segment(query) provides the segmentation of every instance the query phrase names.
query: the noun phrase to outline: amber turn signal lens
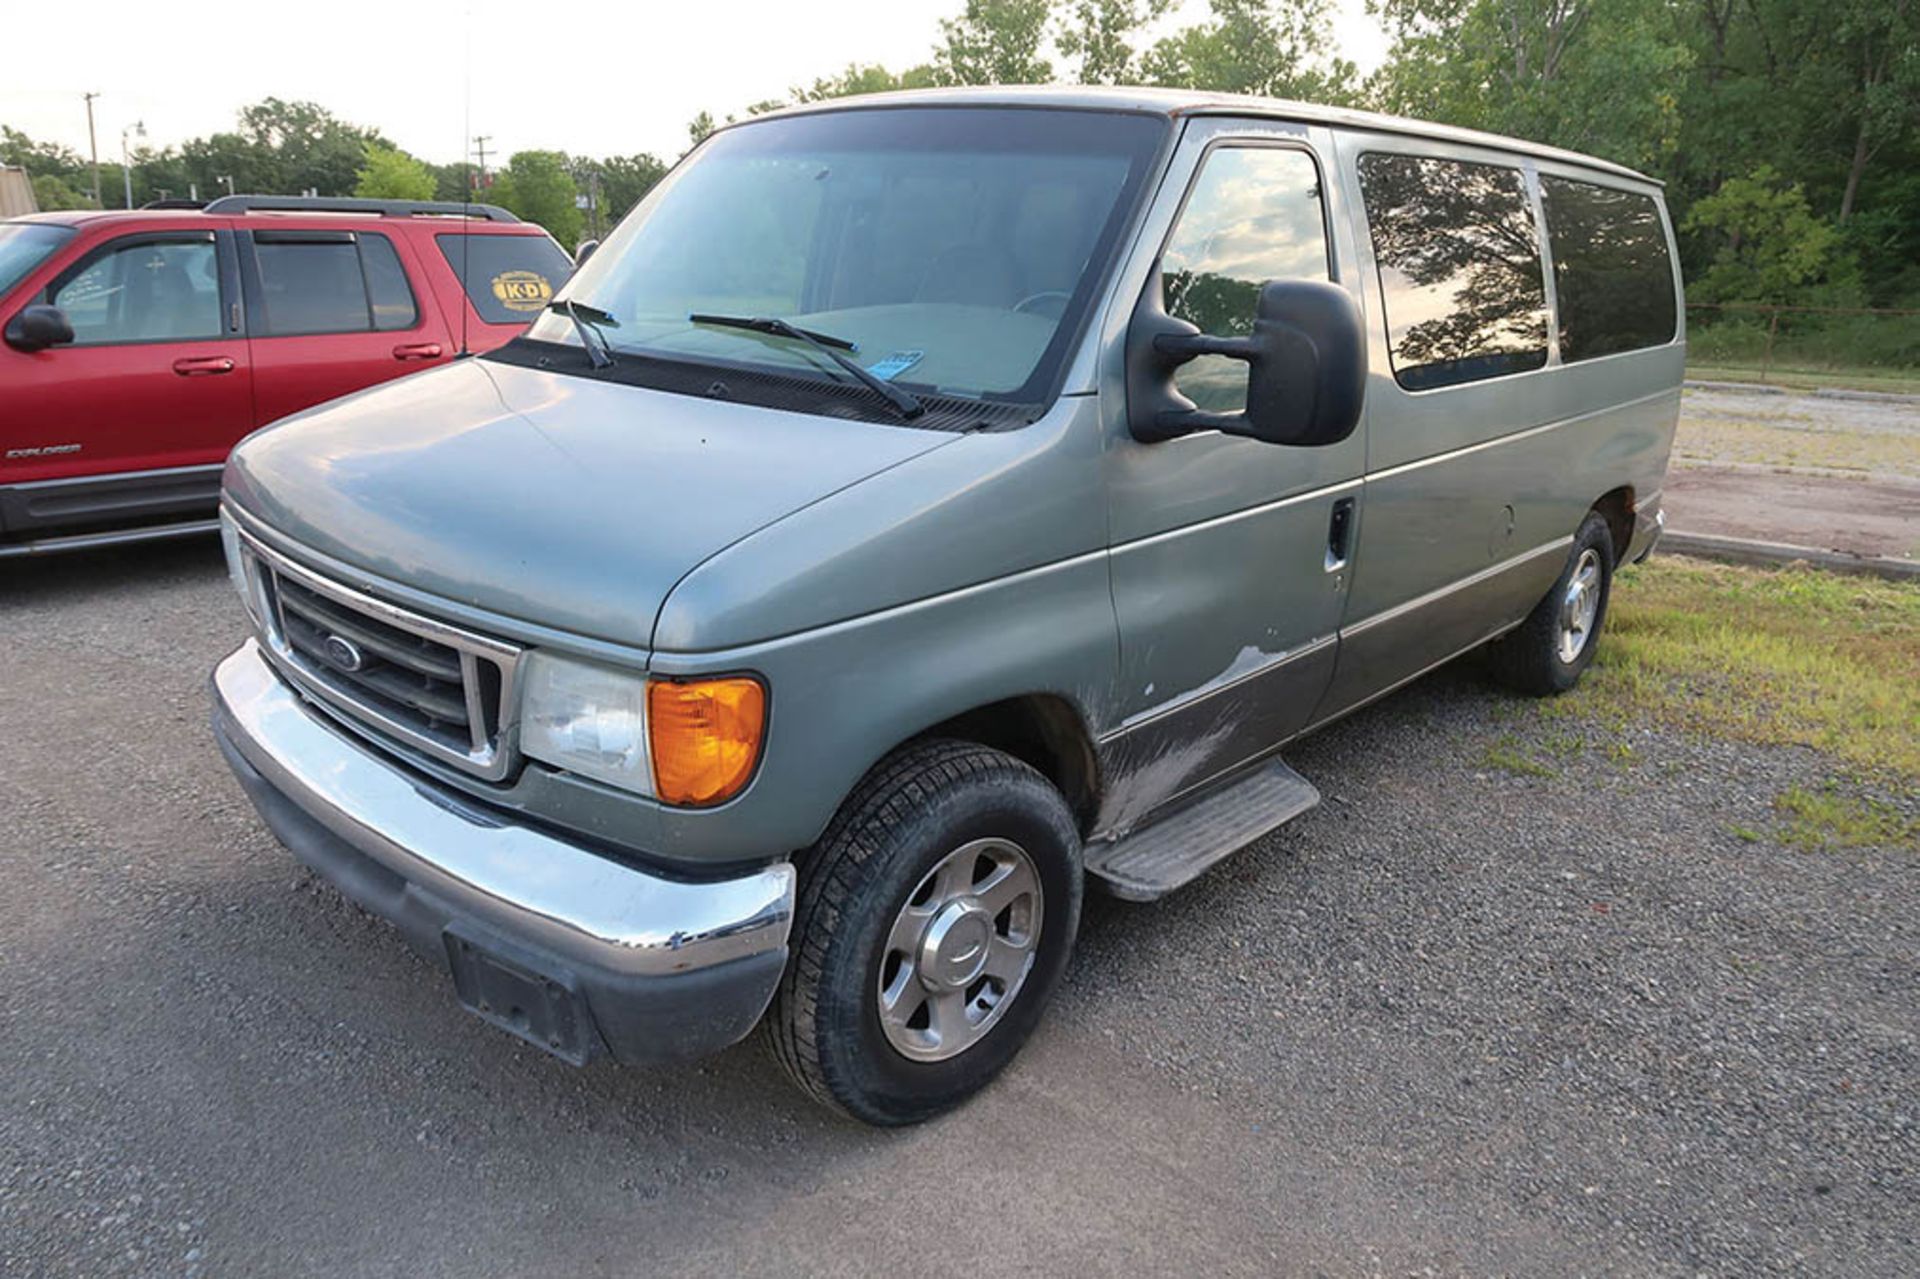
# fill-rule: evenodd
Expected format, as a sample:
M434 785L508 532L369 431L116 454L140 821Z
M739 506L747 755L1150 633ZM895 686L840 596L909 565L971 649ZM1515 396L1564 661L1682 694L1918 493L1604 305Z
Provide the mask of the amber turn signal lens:
M737 793L752 775L762 744L767 696L762 685L753 678L734 677L684 682L653 681L648 688L648 721L656 795L666 804L697 806L721 803Z

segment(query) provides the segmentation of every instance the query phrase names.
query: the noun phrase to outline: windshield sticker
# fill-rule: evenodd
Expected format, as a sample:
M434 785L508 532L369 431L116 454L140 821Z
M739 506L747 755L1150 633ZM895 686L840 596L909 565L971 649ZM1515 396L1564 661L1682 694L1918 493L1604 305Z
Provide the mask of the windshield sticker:
M491 277L491 292L509 311L534 312L542 310L553 297L553 287L546 277L532 271L512 270Z
M883 380L891 380L920 362L925 354L922 350L895 351L869 367L868 371Z

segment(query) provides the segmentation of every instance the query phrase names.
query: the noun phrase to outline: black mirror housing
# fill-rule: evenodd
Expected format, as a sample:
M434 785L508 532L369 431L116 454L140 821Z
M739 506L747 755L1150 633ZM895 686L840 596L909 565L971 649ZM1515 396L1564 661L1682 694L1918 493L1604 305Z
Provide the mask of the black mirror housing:
M574 254L574 265L575 269L582 267L598 248L601 242L597 239L587 239L579 243Z
M1366 362L1364 332L1358 307L1349 292L1331 283L1302 280L1271 281L1260 290L1253 333L1245 338L1210 337L1163 311L1157 274L1140 301L1129 333L1127 355L1128 411L1131 434L1146 442L1203 431L1215 430L1280 445L1322 447L1346 440L1358 424L1364 397ZM1173 374L1181 365L1203 354L1244 360L1249 366L1247 408L1239 414L1203 413L1175 388Z
M3 336L7 344L29 354L52 346L70 343L75 340L75 333L68 318L58 307L42 304L26 306L7 323Z

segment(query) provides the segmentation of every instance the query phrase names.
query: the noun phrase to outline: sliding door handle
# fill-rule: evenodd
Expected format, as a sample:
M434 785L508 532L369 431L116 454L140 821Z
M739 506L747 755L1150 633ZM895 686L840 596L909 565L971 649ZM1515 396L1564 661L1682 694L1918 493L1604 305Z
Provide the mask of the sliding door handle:
M1338 499L1331 508L1325 568L1330 573L1344 569L1351 556L1355 518L1355 498L1349 497Z

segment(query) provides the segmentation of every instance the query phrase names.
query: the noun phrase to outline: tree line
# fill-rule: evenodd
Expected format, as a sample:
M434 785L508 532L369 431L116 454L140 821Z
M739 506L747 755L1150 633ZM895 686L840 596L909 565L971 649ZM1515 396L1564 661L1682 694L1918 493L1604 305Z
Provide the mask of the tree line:
M1620 161L1666 181L1694 299L1883 306L1920 303L1920 0L1368 0L1392 40L1384 65L1367 77L1336 53L1331 0L1212 0L1194 23L1166 32L1171 0L963 0L922 63L902 69L857 64L740 109L725 122L796 103L903 88L990 84L1137 84L1255 94L1375 109L1526 138ZM470 166L425 161L316 104L269 99L241 110L236 130L134 155L134 201L237 191L459 200L469 191ZM474 195L545 225L566 246L617 221L669 168L653 154L590 158L540 150L513 153ZM44 208L90 204L91 169L79 155L0 126L0 162L25 165ZM703 109L688 124L690 145L724 122ZM113 205L122 178L118 164L101 164L102 195ZM583 191L595 197L591 213L576 207Z

